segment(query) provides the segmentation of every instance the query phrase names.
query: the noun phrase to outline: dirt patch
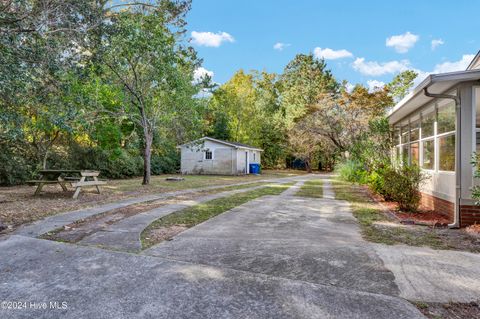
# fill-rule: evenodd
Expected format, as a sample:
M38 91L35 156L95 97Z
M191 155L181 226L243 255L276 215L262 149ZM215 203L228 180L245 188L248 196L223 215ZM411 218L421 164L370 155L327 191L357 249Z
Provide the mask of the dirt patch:
M46 239L65 242L76 243L84 238L126 218L163 206L169 204L173 204L186 199L186 196L178 196L167 200L160 200L131 205L89 217L85 219L79 220L54 231L42 235L41 238ZM193 198L192 194L189 194L189 199ZM193 193L193 195L197 195L201 193Z
M480 307L477 302L465 303L434 303L416 302L412 302L427 318L436 319L442 318L443 319L458 319L462 318L475 319L480 319Z
M466 227L465 231L470 234L473 235L480 236L480 224L477 224L473 225Z
M414 224L434 226L440 227L447 226L451 221L448 217L443 214L434 211L422 206L420 206L417 212L406 212L400 210L397 203L392 201L387 201L381 196L372 192L367 186L362 186L365 192L378 203L382 205L385 209L392 213L398 220L407 224Z
M434 225L426 226L411 224L402 224L400 219L394 214L389 205L378 196L373 194L365 187L351 184L346 182L336 181L333 185L336 196L336 198L346 200L352 203L353 213L358 220L362 229L362 234L365 239L372 242L381 243L389 245L402 244L413 246L426 246L435 249L446 249L480 253L480 236L472 234L463 229L450 229L446 227L438 227Z
M101 194L97 194L95 187L84 187L78 199L72 199L73 191L70 187L68 191L64 192L59 185L46 185L43 189L41 194L34 196L35 186L0 187L0 234L10 232L23 224L32 222L53 215L65 212L92 207L130 198L135 198L150 194L161 194L166 192L186 190L194 190L196 193L189 193L190 198L197 193L208 193L244 187L252 187L261 183L255 181L259 179L276 177L276 173L259 176L186 176L184 181L178 183L165 181L165 176L153 176L151 185L140 185L141 181L137 179L131 179L108 181L107 185L101 187ZM218 186L218 189L204 189L210 186ZM242 186L234 186L230 184L247 183ZM284 177L280 173L278 177Z
M173 225L166 227L160 227L153 229L149 230L149 231L146 235L145 233L144 241L149 242L159 243L159 242L167 240L170 240L175 236L180 233L189 228L187 225L183 224L179 224L177 225Z
M393 212L402 222L407 223L411 222L417 224L423 225L440 226L446 226L450 223L450 219L444 215L434 211L429 210L426 210L413 213L409 212L393 211Z

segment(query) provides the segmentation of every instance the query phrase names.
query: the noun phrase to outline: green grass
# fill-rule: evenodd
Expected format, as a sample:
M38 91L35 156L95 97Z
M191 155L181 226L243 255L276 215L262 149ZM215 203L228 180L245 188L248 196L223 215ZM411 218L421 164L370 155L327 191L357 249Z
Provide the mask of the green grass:
M304 174L304 171L284 170L263 170L261 175L228 176L218 175L187 175L169 174L154 176L152 176L150 184L141 186L141 178L136 178L108 181L108 185L101 187L112 192L117 193L136 191L140 188L145 191L171 191L187 189L200 188L210 186L219 186L245 182L254 182L265 179L280 178ZM185 179L182 181L166 181L165 178L169 176L180 176Z
M210 194L228 191L235 190L243 189L247 188L251 188L259 186L264 186L272 184L268 182L253 182L255 183L250 183L246 184L238 185L227 186L219 188L210 189L202 190L198 190L203 194Z
M436 233L426 228L419 229L417 228L407 228L402 225L391 223L386 223L381 226L375 223L384 222L391 222L391 220L385 215L380 206L376 203L358 186L351 183L335 180L333 183L333 189L336 195L336 199L345 200L351 203L354 217L356 217L360 225L363 237L368 241L390 245L399 244L404 244L412 246L428 246L435 249L447 249L448 247L440 238Z
M300 189L295 195L298 196L306 197L321 198L323 197L323 182L322 178L317 180L313 180L307 181L302 185Z
M168 227L177 225L181 225L188 228L192 227L235 207L262 196L271 195L278 195L293 185L295 183L287 183L289 184L272 185L222 198L220 198L196 205L168 215L161 218L155 221L146 228L141 234L142 244L144 249L150 247L158 242L152 239L148 234L158 228Z

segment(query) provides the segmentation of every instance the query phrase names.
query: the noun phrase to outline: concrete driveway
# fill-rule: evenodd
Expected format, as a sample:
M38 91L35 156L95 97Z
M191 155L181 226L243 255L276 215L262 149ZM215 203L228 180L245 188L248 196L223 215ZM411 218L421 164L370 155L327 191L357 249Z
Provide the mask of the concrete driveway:
M48 241L16 235L0 241L0 302L0 318L423 318L416 308L402 298L393 273L387 269L373 246L363 240L347 203L330 199L313 199L291 196L291 191L281 196L267 196L248 203L216 217L175 237L172 241L162 243L145 251L140 255Z

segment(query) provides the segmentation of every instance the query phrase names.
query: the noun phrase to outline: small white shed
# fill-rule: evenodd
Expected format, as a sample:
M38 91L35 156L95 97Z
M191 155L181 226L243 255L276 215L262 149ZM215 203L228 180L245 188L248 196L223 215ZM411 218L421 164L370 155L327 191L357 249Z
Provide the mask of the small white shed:
M250 173L250 164L261 164L261 155L262 149L240 143L220 140L209 137L203 137L203 138L178 146L181 152L181 174L200 174L223 175L242 175Z

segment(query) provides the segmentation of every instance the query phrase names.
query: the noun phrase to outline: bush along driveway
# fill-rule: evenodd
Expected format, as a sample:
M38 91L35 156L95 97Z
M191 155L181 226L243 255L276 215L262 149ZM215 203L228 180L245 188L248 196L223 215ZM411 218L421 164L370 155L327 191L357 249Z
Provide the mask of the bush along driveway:
M229 195L237 199L214 202L212 213L197 206L220 198L210 198L201 203L192 201L190 207L183 207L188 214L172 217L171 225L190 224L195 226L184 230L171 238L135 254L102 249L89 245L69 244L20 236L12 236L0 242L0 248L4 254L0 262L1 300L63 300L69 307L54 314L63 318L94 317L139 318L233 318L244 317L269 318L424 318L417 305L449 302L453 295L463 305L480 294L478 255L461 252L451 252L446 263L441 252L420 247L390 246L368 242L362 237L361 228L352 213L352 203L334 198L336 186L323 177L321 197L312 190L302 196L302 188L309 187L308 179L319 179L312 175L284 191L270 190L258 197L264 184L255 189L240 189ZM145 224L162 217L157 214L136 220L127 228L116 222L119 241L138 225L138 237ZM47 310L28 309L22 312L1 312L2 317L15 318L25 317L52 318L52 313Z
M469 234L463 230L412 225L403 225L386 213L383 208L371 198L365 188L346 182L334 181L334 188L337 199L349 201L352 206L352 212L359 222L363 238L379 245L374 245L376 251L385 264L395 275L395 280L399 287L401 296L412 301L424 315L430 318L480 318L480 272L477 267L480 262L480 241L478 237Z

